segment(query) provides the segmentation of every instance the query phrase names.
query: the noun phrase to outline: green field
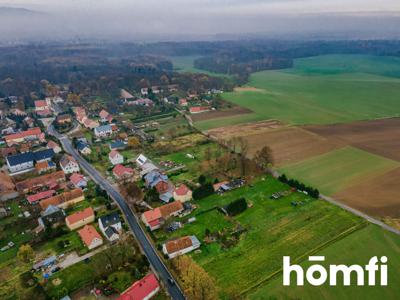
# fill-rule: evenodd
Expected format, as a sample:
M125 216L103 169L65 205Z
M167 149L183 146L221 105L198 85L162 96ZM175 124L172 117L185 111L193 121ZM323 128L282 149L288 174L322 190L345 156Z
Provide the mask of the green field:
M400 112L400 102L398 96L400 89L400 75L400 59L391 57L380 57L357 55L328 55L295 60L294 68L276 71L265 71L252 74L248 86L258 88L258 91L247 91L226 93L222 96L229 101L252 110L254 114L214 121L214 124L206 125L211 121L202 121L197 123L198 127L207 129L216 126L230 125L245 122L256 121L262 119L277 119L290 124L326 124L399 116Z
M167 57L172 61L174 69L174 70L178 72L197 73L201 73L206 74L212 76L218 76L229 77L229 75L225 74L210 72L205 70L199 69L194 67L194 61L202 56L196 55L192 55L190 56L175 56Z
M308 299L312 300L327 299L397 299L400 292L398 283L400 279L399 275L400 265L400 240L398 236L382 229L374 225L368 225L367 227L352 234L324 249L318 252L317 255L323 255L326 259L325 266L331 264L342 264L349 265L356 264L365 265L372 256L388 256L388 287L368 287L370 286L358 287L354 286L346 287L339 285L335 287L328 286L316 287L308 285L301 287L283 287L281 275L268 284L249 295L249 299ZM305 271L309 267L310 263L306 262L302 264Z
M278 191L287 190L287 186L268 176L265 180L259 180L252 186L247 186L222 195L213 195L207 198L196 202L199 207L193 214L197 218L196 222L187 225L183 228L173 233L173 236L181 236L195 233L201 240L205 235L207 227L211 232L220 231L240 223L246 230L237 244L230 248L224 250L219 243L203 244L201 248L201 253L194 253L193 257L215 278L220 289L222 298L229 299L257 286L263 286L274 275L279 273L281 267L283 255L289 255L294 259L303 259L305 255L329 244L357 229L364 226L365 222L359 218L341 209L322 201L313 200L300 193L293 193L279 200L269 200L271 194ZM216 206L223 206L241 197L245 197L253 206L241 214L229 220L217 211L209 210ZM161 231L156 233L158 237L157 244L168 238ZM303 205L296 207L291 206L291 201L302 201Z
M353 184L370 176L375 176L386 172L399 166L399 163L352 147L346 147L293 164L280 169L281 172L286 174L290 178L298 179L306 184L317 187L324 194L330 195L344 188L349 184Z

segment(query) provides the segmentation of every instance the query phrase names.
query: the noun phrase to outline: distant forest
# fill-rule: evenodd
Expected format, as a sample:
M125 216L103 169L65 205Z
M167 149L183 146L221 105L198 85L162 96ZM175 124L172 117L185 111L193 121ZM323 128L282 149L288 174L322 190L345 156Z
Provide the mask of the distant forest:
M293 60L297 58L328 54L364 54L384 56L400 56L400 41L371 40L349 41L314 41L310 42L251 40L241 41L195 42L168 42L148 44L125 43L119 44L41 44L6 47L0 48L0 97L13 95L27 97L27 102L31 92L41 93L43 79L54 84L68 84L71 92L111 97L117 97L120 88L137 89L151 85L178 83L188 89L195 87L199 89L218 88L231 89L233 83L247 83L249 74L256 71L287 68L293 66ZM210 77L207 81L199 74L190 75L174 73L172 63L168 57L194 55L200 56L195 62L195 67L207 71L230 74L235 82L227 82L223 79Z

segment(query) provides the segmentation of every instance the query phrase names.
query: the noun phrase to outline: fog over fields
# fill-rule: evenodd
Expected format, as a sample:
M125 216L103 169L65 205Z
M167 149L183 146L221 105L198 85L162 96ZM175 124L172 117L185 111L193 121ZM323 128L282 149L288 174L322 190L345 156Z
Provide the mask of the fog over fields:
M53 1L47 0L0 0L0 38L13 41L28 39L32 40L53 39L60 40L73 38L127 40L190 40L251 37L290 38L389 38L398 37L398 30L400 23L400 2L395 0L384 0L380 1L364 0L252 0L172 0L168 1L150 0L140 0L136 1L120 0L116 1L106 0Z

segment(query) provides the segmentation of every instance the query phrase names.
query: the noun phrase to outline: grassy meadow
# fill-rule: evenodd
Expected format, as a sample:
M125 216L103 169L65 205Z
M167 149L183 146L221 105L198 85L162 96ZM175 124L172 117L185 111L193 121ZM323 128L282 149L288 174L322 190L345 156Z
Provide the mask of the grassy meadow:
M341 209L322 201L313 200L301 193L293 193L278 200L270 200L270 196L273 192L288 190L287 186L270 177L256 182L251 186L247 186L221 195L214 195L196 202L199 207L192 215L197 219L194 223L186 225L171 235L167 235L161 231L156 232L157 244L173 237L195 234L201 241L205 236L206 228L213 232L234 228L239 225L247 230L241 236L237 244L229 248L223 248L219 242L208 244L202 243L201 253L192 253L194 259L200 263L210 275L215 278L223 299L231 299L236 296L242 297L244 292L251 291L256 287L265 285L271 278L280 272L283 255L290 255L293 259L301 261L306 255L326 246L354 231L365 226L365 221ZM243 196L252 206L236 217L228 218L212 208L225 205ZM296 207L291 205L292 200L303 204Z
M312 186L318 187L321 192L328 195L332 195L336 192L341 190L351 184L353 184L370 177L385 173L399 166L399 163L364 151L353 147L346 147L329 152L325 154L307 159L291 165L286 166L280 169L281 172L286 174L289 178L294 178Z
M255 113L236 117L197 122L196 124L201 130L247 122L257 121L261 119L277 119L289 124L329 124L398 116L400 115L400 103L398 99L398 93L400 89L400 59L391 57L379 57L359 55L328 55L295 60L294 68L274 71L264 71L252 74L248 86L258 88L253 91L241 91L223 94L224 99L251 110Z
M185 73L199 73L206 74L212 76L218 76L229 77L229 75L220 73L215 73L200 69L194 67L194 61L202 56L196 55L192 55L190 56L174 56L168 57L172 62L175 71Z
M309 300L330 299L397 299L400 291L398 283L400 279L399 271L400 267L400 240L398 236L373 225L368 226L317 252L316 255L321 255L325 256L326 260L322 265L337 264L344 264L349 265L356 264L365 265L372 256L388 256L388 287L372 287L368 286L360 287L355 286L345 287L339 284L335 287L327 286L316 287L308 285L301 287L292 286L283 288L282 282L283 280L282 276L277 277L268 284L252 292L248 298L253 300L272 299L311 299ZM308 261L301 264L305 271L310 265Z

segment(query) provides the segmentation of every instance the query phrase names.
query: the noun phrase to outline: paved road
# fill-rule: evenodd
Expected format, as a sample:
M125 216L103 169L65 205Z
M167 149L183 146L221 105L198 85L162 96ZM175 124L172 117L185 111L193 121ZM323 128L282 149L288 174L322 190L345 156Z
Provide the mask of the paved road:
M129 207L120 193L105 179L101 175L95 168L79 155L77 151L73 147L69 139L65 136L58 134L51 125L47 131L58 138L67 153L71 154L76 159L80 165L91 178L106 191L113 200L116 201L123 213L134 235L140 244L142 249L149 261L153 269L155 270L159 277L164 283L164 284L173 300L178 300L185 299L184 295L177 284L151 243L140 225L136 216ZM169 279L173 279L173 284L169 283Z

